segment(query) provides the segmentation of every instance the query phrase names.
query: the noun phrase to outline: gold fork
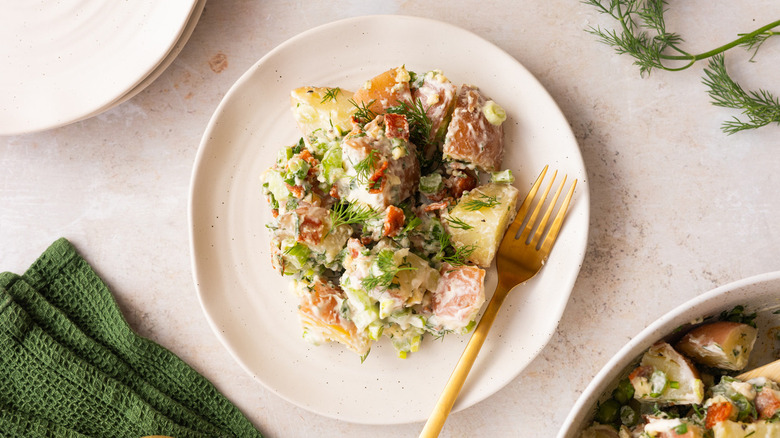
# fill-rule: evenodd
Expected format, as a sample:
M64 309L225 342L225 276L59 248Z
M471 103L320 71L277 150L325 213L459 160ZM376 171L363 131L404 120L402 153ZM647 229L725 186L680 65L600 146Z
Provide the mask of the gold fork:
M531 207L549 166L545 166L520 207L514 220L510 225L499 247L497 254L498 285L488 305L447 383L434 409L420 435L421 438L430 438L437 437L443 426L471 369L501 306L510 290L531 278L540 271L549 255L560 230L577 182L574 180L548 230L547 225L566 182L566 175L556 191L541 219L537 223L537 219L557 176L556 170L532 212ZM525 222L526 225L517 237L518 232Z

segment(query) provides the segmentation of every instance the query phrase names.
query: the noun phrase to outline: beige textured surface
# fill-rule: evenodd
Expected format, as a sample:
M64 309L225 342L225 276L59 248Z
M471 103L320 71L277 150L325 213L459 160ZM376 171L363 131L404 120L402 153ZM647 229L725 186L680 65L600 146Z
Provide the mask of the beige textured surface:
M774 126L728 137L719 131L719 124L737 113L711 106L700 80L701 65L680 73L656 73L643 80L629 58L618 56L583 31L587 25L611 25L591 8L576 1L346 1L242 1L210 0L189 42L173 65L143 93L100 116L52 131L0 139L0 269L21 272L58 236L68 237L109 283L131 323L139 332L170 348L210 379L269 436L378 437L416 436L422 424L391 427L353 425L315 415L289 404L262 387L236 365L209 329L196 297L190 269L186 207L191 168L202 132L224 93L243 72L277 44L311 27L349 16L386 13L416 15L443 20L475 32L512 54L542 82L559 104L577 136L588 171L592 202L589 246L582 270L556 335L540 355L515 381L486 401L451 417L442 436L552 437L582 389L614 352L654 319L688 299L726 282L780 268L780 202L780 128ZM754 1L714 8L704 0L669 5L668 28L683 32L692 50L707 48L780 17L780 4L773 0ZM767 42L754 64L734 63L734 75L748 88L764 87L780 95L780 40Z

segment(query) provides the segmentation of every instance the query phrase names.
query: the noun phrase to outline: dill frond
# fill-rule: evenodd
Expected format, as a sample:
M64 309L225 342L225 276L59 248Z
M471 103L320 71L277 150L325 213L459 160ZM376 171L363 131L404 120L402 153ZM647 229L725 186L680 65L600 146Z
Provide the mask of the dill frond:
M413 267L408 263L404 263L396 267L394 259L394 252L389 249L383 249L378 253L374 262L379 274L372 273L366 277L361 282L362 286L367 290L371 290L377 288L388 288L392 284L395 277L401 271L414 270L418 269Z
M498 201L496 196L489 196L482 193L479 198L473 199L466 201L463 205L464 209L468 211L477 211L483 208L488 207L492 207L501 203Z
M324 103L332 100L336 100L337 96L341 92L340 88L336 87L334 88L327 88L327 90L320 103Z
M461 219L454 216L450 216L445 219L448 221L450 227L465 230L473 229L474 227L470 225Z
M353 105L357 109L353 115L355 119L360 125L364 125L376 118L377 114L373 111L370 108L376 100L372 100L367 103L363 102L359 103L354 100L350 98L349 103Z
M365 205L361 205L345 202L339 202L333 206L330 212L331 225L331 229L335 229L342 225L348 225L365 223L365 222L379 218L380 214L369 207Z
M722 124L723 131L730 135L748 129L755 129L773 123L780 124L780 100L771 93L762 89L755 91L746 91L728 75L725 65L724 55L720 54L710 59L708 66L705 70L705 78L703 82L708 88L708 93L712 100L713 105L728 108L739 109L748 120L743 120L736 117Z

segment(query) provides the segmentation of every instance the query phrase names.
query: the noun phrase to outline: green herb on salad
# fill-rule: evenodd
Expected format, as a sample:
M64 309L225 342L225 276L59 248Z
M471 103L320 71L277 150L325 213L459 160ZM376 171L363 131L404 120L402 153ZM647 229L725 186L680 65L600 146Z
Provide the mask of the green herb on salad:
M376 101L372 100L366 104L365 102L358 103L354 100L350 98L349 103L351 104L356 108L355 112L353 116L360 125L364 125L376 118L377 114L370 109L371 105Z
M377 167L379 158L379 154L375 149L371 149L366 157L354 166L356 172L355 179L357 182L362 184L367 183L373 174Z
M432 128L432 122L427 113L420 99L418 99L412 104L401 101L398 105L391 107L386 110L389 113L399 114L405 116L410 126L410 142L422 149L430 142L430 136Z
M477 211L485 207L489 208L499 204L496 196L489 196L482 193L479 198L469 200L464 203L464 208L468 211Z
M445 219L448 221L450 227L459 229L468 230L475 228L461 219L457 217L453 216L450 216Z
M333 206L330 212L331 225L331 229L335 229L342 225L349 225L362 223L379 218L380 214L369 207L368 206L345 202L339 202Z
M396 275L402 271L417 270L407 262L397 266L394 259L394 251L387 249L382 249L377 255L374 264L378 273L373 272L362 280L361 283L366 290L371 290L377 288L390 288Z
M327 90L322 99L320 103L324 103L330 101L335 101L338 95L341 91L340 88L336 87L334 88L327 88Z

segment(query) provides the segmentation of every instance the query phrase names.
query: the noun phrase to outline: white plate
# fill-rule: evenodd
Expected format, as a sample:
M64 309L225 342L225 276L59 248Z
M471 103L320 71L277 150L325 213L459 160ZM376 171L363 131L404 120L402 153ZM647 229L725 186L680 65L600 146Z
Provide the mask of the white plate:
M270 266L269 237L264 225L271 217L259 183L260 174L273 163L279 149L300 139L289 108L289 91L303 85L337 86L353 91L373 76L402 63L417 73L439 68L455 83L474 83L505 108L509 119L505 125L506 167L513 169L519 190L525 194L545 163L579 179L578 189L560 238L542 274L513 292L504 305L455 408L460 410L489 396L516 377L548 342L566 305L585 252L589 217L589 199L584 164L570 127L551 97L529 72L512 57L476 35L444 23L419 18L396 16L369 16L340 21L310 30L280 45L247 71L227 93L206 129L194 166L190 196L191 245L195 283L204 311L217 336L241 365L275 393L295 404L326 416L357 423L390 424L420 421L427 417L468 339L464 336L446 336L441 342L426 337L420 350L405 360L396 358L392 346L384 340L374 347L363 365L357 356L338 345L315 347L303 342L296 314L296 302L285 280ZM491 294L496 283L494 270L488 274L487 289Z
M654 343L665 336L670 335L682 326L698 318L718 315L723 311L728 311L739 305L743 305L749 313L758 312L756 322L759 329L759 335L748 365L745 369L751 369L775 359L780 347L777 336L780 323L780 271L778 271L747 278L720 287L692 299L669 312L642 331L625 346L601 369L578 399L558 434L558 438L577 438L581 430L589 424L595 412L597 402L609 397L612 390L628 368L638 362L640 356Z
M123 103L137 95L157 79L174 61L187 43L193 32L197 24L205 6L207 0L198 0L179 38L161 62L146 76L130 90L113 101L85 116L78 120L86 119L102 113Z
M136 86L164 60L180 37L197 4L197 0L139 0L131 1L69 0L54 2L39 0L20 1L0 0L0 40L4 41L0 49L0 135L27 133L56 127L82 119L121 97Z

